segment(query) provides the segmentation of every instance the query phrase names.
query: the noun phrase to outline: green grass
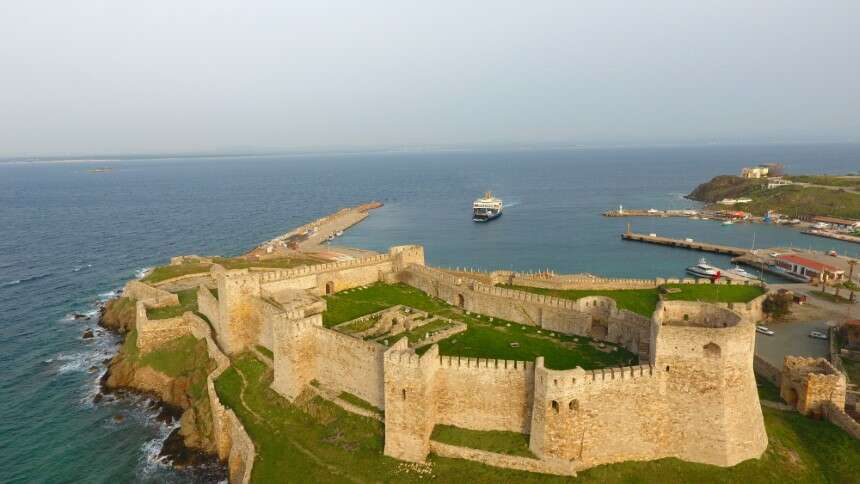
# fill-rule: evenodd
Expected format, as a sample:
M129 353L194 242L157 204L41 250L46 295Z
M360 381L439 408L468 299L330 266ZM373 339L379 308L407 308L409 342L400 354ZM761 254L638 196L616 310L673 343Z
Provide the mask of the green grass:
M792 181L820 185L860 189L860 177L855 176L849 177L822 175L804 175L800 176L787 176L786 178Z
M682 292L676 293L668 293L663 296L667 300L676 300L733 303L746 303L764 294L764 290L760 286L739 285L698 284L694 285L677 285L674 284L665 286L672 288L680 288Z
M656 308L659 299L659 295L657 289L611 290L561 290L541 288L526 286L520 286L504 285L505 288L561 298L575 300L589 296L602 296L612 298L616 303L619 309L625 309L644 316L650 318Z
M153 284L169 279L190 274L205 273L209 271L211 263L183 263L185 264L161 266L154 269L142 279L142 282Z
M150 352L139 358L141 364L152 368L172 377L178 377L194 371L198 366L206 367L209 360L206 348L206 342L202 339L198 340L191 335L185 335L169 341Z
M423 325L411 331L399 335L392 339L399 339L405 335L408 339L410 343L415 343L423 339L426 334L444 329L453 326L453 324L446 320L436 320Z
M380 412L380 409L374 406L368 402L353 394L348 392L341 392L338 397L338 398L358 407L371 411L378 413Z
M849 382L855 384L860 384L860 362L853 361L846 358L842 359L844 369Z
M468 330L438 342L441 355L533 361L538 356L544 356L546 366L555 369L569 369L578 366L588 369L635 364L639 361L636 356L621 347L615 351L603 352L589 344L591 340L584 337L571 337L558 334L550 337L550 332L536 327L513 323L495 318L492 323L487 316L469 315L439 299L433 298L415 288L401 284L390 285L378 283L361 290L327 296L328 309L322 316L327 327L396 305L401 304L446 318L467 323ZM428 330L424 328L416 328L413 338L421 338ZM404 336L388 337L391 345ZM422 353L430 347L426 346L417 351ZM513 348L510 343L519 343L519 347ZM611 350L615 346L607 345Z
M860 194L818 187L787 186L771 190L763 189L757 190L747 195L754 200L750 203L735 205L738 210L748 211L757 215L764 215L768 210L772 209L791 217L820 215L856 219L860 218Z
M344 332L351 333L359 333L367 330L373 327L380 320L377 318L368 318L367 320L361 321L357 321L349 324L339 329Z
M197 312L198 308L197 298L198 290L195 288L176 292L179 299L179 304L177 305L158 308L153 308L147 309L147 317L152 320L165 319L181 316L187 311Z
M782 402L779 390L777 387L767 380L757 375L755 377L757 385L759 398L763 400L767 400L775 402Z
M441 311L450 307L445 302L428 296L419 290L403 284L396 284L392 285L378 283L369 286L365 289L352 290L348 293L341 292L326 297L327 309L323 315L324 326L329 327L400 304L424 311L433 312Z
M272 351L265 347L260 345L256 345L256 349L262 354L270 358L270 359L274 359L274 355Z
M616 302L618 309L625 309L649 318L651 317L659 301L659 291L655 289L615 290L561 290L521 286L504 285L506 288L561 298L575 300L589 296L602 296L612 298ZM670 284L665 287L681 289L681 292L664 294L664 298L668 300L678 300L716 302L747 302L763 294L763 290L757 286L732 285L690 284Z
M216 390L223 403L235 411L255 443L257 454L251 481L257 483L304 482L394 482L487 483L506 482L539 483L679 483L840 483L857 482L857 470L860 466L860 443L828 422L809 419L794 413L763 409L770 445L761 459L746 461L730 468L691 463L673 459L603 465L582 472L574 479L495 468L464 460L430 456L430 475L418 475L400 462L382 455L384 434L382 424L371 419L353 415L317 397L298 406L291 404L269 388L272 376L267 366L247 354L234 360L234 365L216 381Z
M502 454L534 458L534 454L529 450L529 436L521 433L506 431L480 431L467 429L446 425L435 425L430 439L455 446L467 447Z

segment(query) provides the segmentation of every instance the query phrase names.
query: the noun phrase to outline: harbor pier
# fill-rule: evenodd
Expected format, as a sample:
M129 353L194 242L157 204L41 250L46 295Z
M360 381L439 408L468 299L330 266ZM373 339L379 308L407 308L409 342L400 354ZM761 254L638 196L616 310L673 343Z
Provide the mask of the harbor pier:
M693 239L678 239L635 233L627 231L621 235L624 240L636 241L673 247L734 256L740 256L748 254L751 250L737 247L694 241Z

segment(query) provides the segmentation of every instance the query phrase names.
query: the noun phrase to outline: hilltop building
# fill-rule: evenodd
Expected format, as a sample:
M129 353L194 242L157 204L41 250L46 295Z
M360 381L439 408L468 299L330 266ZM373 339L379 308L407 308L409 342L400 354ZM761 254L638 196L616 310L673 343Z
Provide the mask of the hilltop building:
M780 177L784 175L784 168L782 164L776 163L769 163L765 164L761 164L754 167L744 167L741 172L741 177L751 179L756 179L772 177Z

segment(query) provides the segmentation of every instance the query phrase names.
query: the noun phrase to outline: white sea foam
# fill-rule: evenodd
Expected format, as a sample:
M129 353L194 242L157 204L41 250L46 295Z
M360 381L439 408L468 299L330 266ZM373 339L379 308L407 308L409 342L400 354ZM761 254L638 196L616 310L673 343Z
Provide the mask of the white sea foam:
M145 478L151 476L160 470L172 468L168 459L161 455L164 442L173 430L179 427L179 422L175 421L168 424L164 423L159 425L158 436L144 443L141 447L141 456L139 460L140 466L140 475Z
M153 268L151 267L145 267L139 269L135 271L135 275L136 279L142 279L151 272Z
M105 302L112 299L116 298L120 293L120 289L117 289L106 292L98 294L98 298L99 302Z
M84 269L91 268L92 266L92 264L88 264L84 265L76 266L73 268L73 272L79 272L79 271Z

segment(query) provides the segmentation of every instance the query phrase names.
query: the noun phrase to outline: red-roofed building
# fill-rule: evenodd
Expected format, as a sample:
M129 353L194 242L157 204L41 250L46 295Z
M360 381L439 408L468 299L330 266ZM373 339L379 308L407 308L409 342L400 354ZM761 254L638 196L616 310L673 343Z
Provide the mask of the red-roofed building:
M776 257L776 265L795 275L804 276L809 278L813 281L838 281L844 279L844 272L836 267L794 254L783 254Z

